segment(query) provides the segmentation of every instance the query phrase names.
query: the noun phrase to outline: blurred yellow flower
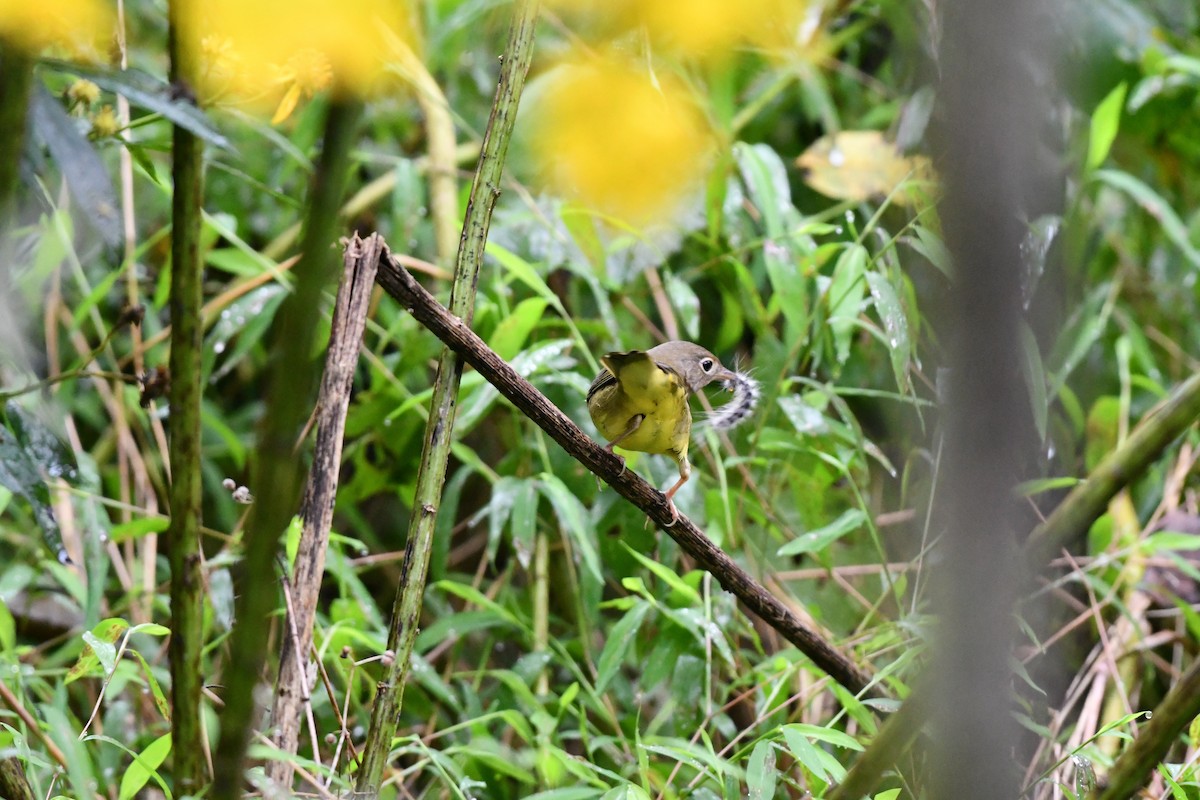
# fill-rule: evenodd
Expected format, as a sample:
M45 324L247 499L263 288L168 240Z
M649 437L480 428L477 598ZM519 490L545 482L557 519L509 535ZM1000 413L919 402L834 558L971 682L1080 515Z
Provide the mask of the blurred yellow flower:
M725 58L741 46L776 50L800 44L806 19L809 14L809 0L657 0L547 0L551 8L581 18L585 25L613 30L636 28L644 30L655 48L702 60Z
M121 129L121 125L113 108L109 105L105 105L93 116L91 130L89 134L90 138L95 139L108 138L116 135Z
M0 0L0 43L13 46L29 53L37 53L48 48L60 48L72 57L98 61L107 55L107 43L114 32L114 16L111 4L95 0Z
M633 5L640 22L645 25L652 41L678 50L687 55L702 58L721 58L743 45L773 48L785 46L795 34L806 4L797 0L741 0L737 3L726 0L647 0Z
M245 103L261 111L275 108L275 122L291 114L301 96L309 96L327 87L340 94L361 97L377 92L388 64L396 60L396 43L408 38L402 3L389 0L220 0L176 0L183 3L185 35L194 48L197 74L193 78L198 94L204 102L229 101Z
M603 59L584 63L571 63L559 66L546 75L532 105L530 143L540 180L553 192L636 225L672 214L704 180L713 146L711 131L685 89L665 76L656 77L618 61Z
M92 105L99 101L101 94L99 86L89 80L79 79L71 84L66 93L68 104L72 111L76 113L84 113Z

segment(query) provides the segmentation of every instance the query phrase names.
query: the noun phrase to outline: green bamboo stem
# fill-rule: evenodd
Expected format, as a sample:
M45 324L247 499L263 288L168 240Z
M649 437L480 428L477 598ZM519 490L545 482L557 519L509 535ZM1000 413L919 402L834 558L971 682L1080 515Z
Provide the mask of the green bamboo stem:
M169 656L172 685L172 749L177 793L182 796L199 794L206 782L201 709L204 594L200 539L202 490L201 455L201 393L202 303L200 241L203 200L203 142L177 125L173 131L173 172L170 309L172 324L169 369L172 379L169 391L170 487L170 523L166 540L171 571L170 597L171 629ZM193 73L179 30L180 3L172 2L169 7L170 80L181 81Z
M1043 564L1060 548L1083 536L1094 521L1102 514L1118 491L1142 473L1176 438L1200 416L1200 374L1196 374L1176 388L1167 399L1145 417L1121 447L1113 451L1096 466L1083 484L1075 487L1046 520L1032 532L1025 549L1031 563L1036 566Z
M9 798L13 800L35 800L35 796L27 779L21 762L14 756L0 758L0 797Z
M842 782L827 793L824 800L859 800L873 792L883 775L898 764L919 734L928 718L936 688L927 682L916 686L896 712L887 718L870 744L851 766Z
M310 191L302 256L293 271L296 286L278 310L269 351L275 355L269 374L252 484L256 498L245 535L245 550L229 658L223 674L225 707L221 717L221 734L214 761L213 800L233 800L241 797L246 749L257 714L252 692L259 681L264 663L264 647L278 595L274 564L278 541L297 509L304 470L303 461L295 456L294 448L303 423L311 410L320 366L310 357L315 343L315 320L323 293L332 285L336 257L330 247L336 238L337 212L344 192L361 105L355 101L332 101L326 118L322 152Z
M1180 734L1200 713L1200 659L1193 663L1154 711L1148 723L1142 727L1137 736L1116 761L1102 787L1092 794L1093 800L1124 800L1135 795L1146 782L1151 772L1156 769Z
M395 599L388 647L394 654L383 680L379 683L356 787L360 796L376 797L396 728L422 606L432 541L450 447L463 362L448 348L443 348L436 375L407 541L401 583ZM495 98L471 191L461 237L450 301L450 311L469 325L473 317L475 294L492 212L500 191L500 180L520 98L533 53L535 27L539 4L536 0L519 0L515 7Z

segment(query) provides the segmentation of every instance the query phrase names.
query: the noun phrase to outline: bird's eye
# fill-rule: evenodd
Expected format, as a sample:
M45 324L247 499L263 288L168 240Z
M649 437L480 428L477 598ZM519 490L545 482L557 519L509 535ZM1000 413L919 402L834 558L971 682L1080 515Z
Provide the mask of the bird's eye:
M711 372L715 364L714 360L710 358L705 358L701 360L700 365L705 373Z

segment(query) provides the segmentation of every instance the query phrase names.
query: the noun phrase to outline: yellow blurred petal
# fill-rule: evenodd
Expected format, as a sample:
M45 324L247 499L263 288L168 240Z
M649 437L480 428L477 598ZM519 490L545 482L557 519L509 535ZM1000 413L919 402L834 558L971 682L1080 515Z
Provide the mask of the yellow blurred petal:
M926 181L932 179L932 170L927 158L919 156L905 157L879 131L844 131L823 137L812 144L794 163L803 170L805 182L816 191L835 199L858 201L889 195L908 177ZM909 206L917 201L918 193L903 190L892 196L895 201Z
M409 37L402 4L389 0L289 0L175 0L184 4L185 34L195 50L199 73L194 78L200 96L208 101L229 96L267 110L274 105L277 113L294 83L307 95L327 85L337 92L363 97L377 90L389 64L396 58L393 44Z
M546 0L546 4L556 12L568 15L575 28L590 29L596 36L610 38L635 29L644 30L654 48L701 60L720 59L743 47L774 50L801 45L813 34L808 23L810 7L809 0L635 0Z
M301 96L302 91L299 85L294 83L289 88L280 102L271 120L271 125L276 125L287 119L295 109L298 102Z
M31 53L35 53L53 47L61 48L73 57L99 61L106 55L107 43L114 31L114 15L110 5L94 0L0 0L0 40Z
M784 45L799 27L806 3L795 0L741 0L737 3L726 0L647 0L636 5L638 12L653 41L679 50L688 55L705 58L723 56L742 45L761 47Z
M673 213L704 179L713 145L710 132L690 96L674 82L660 75L656 84L647 73L611 59L562 65L544 78L546 83L534 106L532 144L542 181L551 191L638 225Z

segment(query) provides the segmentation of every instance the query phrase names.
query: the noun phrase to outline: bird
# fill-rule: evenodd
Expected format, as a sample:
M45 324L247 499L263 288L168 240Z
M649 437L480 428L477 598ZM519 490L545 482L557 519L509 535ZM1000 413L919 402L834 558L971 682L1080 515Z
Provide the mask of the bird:
M701 346L687 341L669 341L646 350L608 353L600 359L603 369L591 383L586 398L590 416L600 434L607 442L605 449L612 453L614 447L632 451L669 455L678 465L680 477L664 494L672 512L671 526L679 519L673 496L690 478L691 471L688 454L692 421L688 397L716 381L735 392L734 405L745 406L718 418L717 427L731 427L747 417L758 397L757 383L744 374L725 368L716 356Z

